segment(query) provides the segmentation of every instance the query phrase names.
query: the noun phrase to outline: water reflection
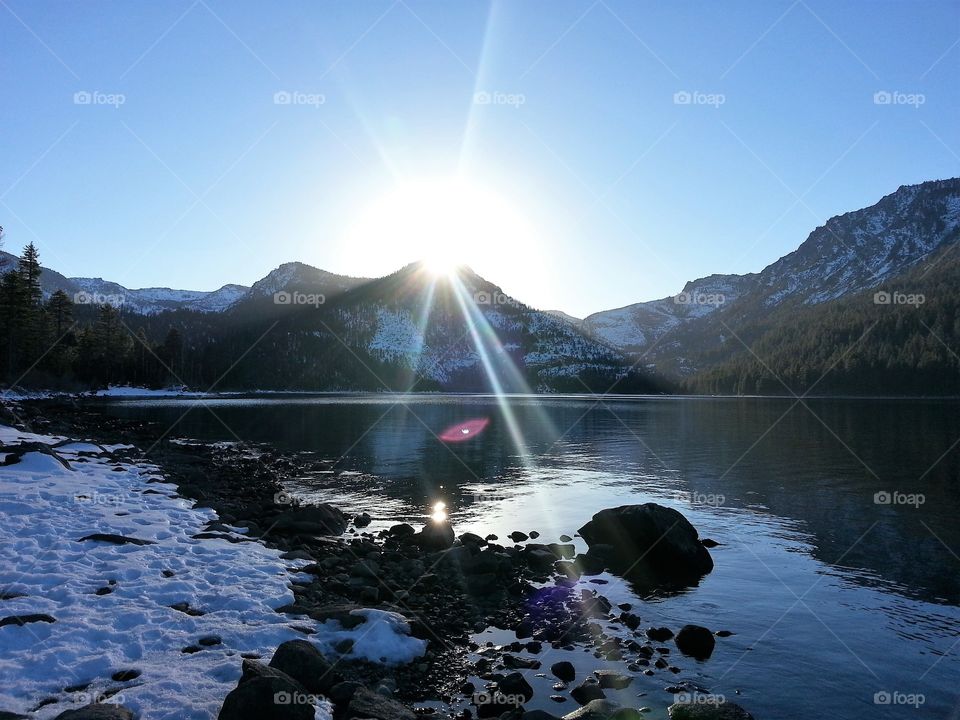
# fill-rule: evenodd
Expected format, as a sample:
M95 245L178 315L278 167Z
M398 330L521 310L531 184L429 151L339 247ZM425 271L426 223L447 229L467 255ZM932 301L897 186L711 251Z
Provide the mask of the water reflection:
M600 404L588 398L515 398L511 403L512 418L522 428L532 464L525 464L515 449L500 408L490 397L415 397L408 400L364 397L213 401L215 412L239 437L295 451L308 450L335 462L334 473L307 473L291 480L301 489L329 499L331 494L355 510L376 510L392 519L415 520L425 505L442 496L456 525L510 522L570 534L594 512L622 498L633 502L655 499L691 513L729 520L728 532L736 534L747 512L780 519L774 530L787 538L802 533L808 553L864 584L884 582L901 594L939 602L960 603L960 574L955 553L960 546L960 487L960 451L952 445L960 435L960 419L955 402L809 400L804 404L766 399L608 399ZM110 412L171 422L183 412L184 401L111 403ZM184 418L173 433L211 439L227 439L223 425L200 407ZM439 442L436 435L476 417L489 418L489 425L468 443ZM875 504L876 492L923 493L923 506ZM722 497L722 504L697 501L701 497Z

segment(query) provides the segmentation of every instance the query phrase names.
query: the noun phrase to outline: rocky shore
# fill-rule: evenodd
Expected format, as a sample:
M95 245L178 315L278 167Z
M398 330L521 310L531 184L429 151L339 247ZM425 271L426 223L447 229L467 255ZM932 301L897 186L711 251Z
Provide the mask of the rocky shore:
M277 611L302 618L303 639L284 642L270 657L243 657L241 681L223 701L221 720L320 718L320 709L336 718L504 717L528 720L626 718L667 713L674 720L752 717L738 705L698 684L696 670L731 631L707 629L694 621L676 628L651 626L641 602L613 604L603 593L605 572L628 578L636 588L667 592L693 585L713 568L709 545L678 511L651 503L606 509L558 538L540 538L535 531L518 531L505 538L459 533L446 519L428 520L419 526L402 523L369 533L370 513L349 517L332 505L301 505L288 497L282 481L317 461L242 443L208 445L180 438L154 444L159 430L145 423L108 418L86 403L60 400L23 403L0 422L23 426L33 431L131 445L127 458L148 460L179 488L179 494L216 511L218 519L194 536L263 543L299 563L293 602ZM316 623L337 623L344 629L363 627L371 610L405 625L404 631L422 641L423 653L403 664L355 654L352 638L322 649L310 639ZM92 705L57 716L76 719L133 717L122 705ZM673 699L664 705L639 689L642 681L655 680ZM482 641L477 635L493 628L499 641ZM588 548L579 553L573 537L580 536ZM584 658L591 658L594 666L584 671Z

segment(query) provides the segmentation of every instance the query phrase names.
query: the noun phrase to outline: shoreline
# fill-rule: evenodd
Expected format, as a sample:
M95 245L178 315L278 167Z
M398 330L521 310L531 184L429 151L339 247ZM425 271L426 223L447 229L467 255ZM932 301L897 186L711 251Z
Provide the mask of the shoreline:
M19 409L41 432L135 445L134 455L158 467L166 481L177 485L178 494L215 511L218 517L200 537L229 539L230 526L244 529L249 538L284 554L280 557L307 563L300 571L310 577L290 582L295 601L276 610L305 620L300 631L310 639L308 621L354 623L354 611L367 607L399 614L409 621L411 636L426 642L424 657L409 664L390 665L339 657L332 663L354 686L325 689L335 702L334 717L345 716L357 683L415 712L440 717L492 717L524 704L511 701L506 706L477 704L477 697L524 678L555 676L560 657L588 654L606 665L578 684L554 677L552 704L565 715L583 701L597 700L606 703L607 716L613 714L612 697L618 699L619 718L665 710L643 706L636 693L625 690L636 676L658 677L675 698L712 697L707 689L681 677L686 658L670 655L666 635L641 629L641 618L628 607L613 608L601 591L606 580L597 579L584 587L579 581L604 572L602 559L575 554L565 535L547 544L522 532L502 546L498 538L469 535L433 537L403 522L377 533L367 533L365 514L350 519L331 506L302 507L286 499L281 478L315 461L248 443L201 444L171 437L151 448L156 431L149 423L106 417L80 400L23 401ZM503 644L478 645L474 636L489 628L498 628L515 639ZM592 685L615 674L619 687L596 690ZM351 651L345 644L336 651Z

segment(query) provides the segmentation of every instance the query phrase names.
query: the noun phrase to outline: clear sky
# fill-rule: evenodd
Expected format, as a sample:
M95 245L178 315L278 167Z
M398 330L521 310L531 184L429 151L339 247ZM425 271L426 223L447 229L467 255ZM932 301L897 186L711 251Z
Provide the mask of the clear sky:
M45 264L70 276L102 276L126 285L213 289L228 282L251 283L289 259L352 275L383 275L422 254L415 228L397 228L411 214L445 213L441 229L468 237L465 255L476 270L529 304L581 314L678 293L685 281L709 274L756 271L793 249L827 217L872 203L901 185L960 174L960 5L955 0L690 2L412 0L71 2L0 0L0 148L0 218L12 253L34 240ZM455 175L472 189L465 205L436 190ZM396 187L420 189L397 200ZM463 209L463 227L446 216Z

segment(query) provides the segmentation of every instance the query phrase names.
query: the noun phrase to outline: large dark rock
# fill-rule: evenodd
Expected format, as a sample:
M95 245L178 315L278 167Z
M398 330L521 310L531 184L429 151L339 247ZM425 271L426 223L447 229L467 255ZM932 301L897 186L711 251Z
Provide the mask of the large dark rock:
M54 720L133 720L134 716L132 711L120 705L114 704L103 704L95 703L79 708L65 711L56 716Z
M408 707L390 698L380 695L366 688L360 687L354 692L348 705L346 717L376 720L416 720L416 714Z
M331 665L317 648L307 640L298 639L285 642L278 646L268 666L279 670L300 683L311 693L321 693L326 694L332 686L341 680Z
M340 535L345 531L348 523L347 517L343 512L329 504L293 507L282 512L276 519L271 531L288 534L321 535Z
M687 624L676 635L675 642L680 652L699 660L707 660L711 655L715 646L715 638L711 631L705 627Z
M41 614L29 614L8 616L0 619L0 627L8 625L15 625L22 626L30 623L39 622L52 623L57 622L55 618L47 614Z
M445 550L449 548L453 545L455 538L455 534L452 525L449 521L431 521L427 523L421 531L414 536L415 541L418 546L425 550L434 551Z
M603 510L595 514L591 520L578 531L591 548L604 545L602 556L612 570L628 577L632 576L667 582L692 582L713 569L713 562L709 553L699 540L698 532L680 512L654 503L628 505Z
M218 715L218 720L262 720L267 717L273 720L315 720L315 707L307 701L311 698L307 694L304 687L292 679L278 672L270 675L250 675L228 694Z
M551 671L555 677L564 682L572 682L576 676L576 672L574 666L568 661L560 661L551 665Z
M753 716L737 704L724 701L716 703L700 703L679 702L671 705L668 710L670 720L753 720Z
M596 700L604 699L606 696L598 681L593 678L589 678L572 690L570 694L573 699L581 705L585 705Z

